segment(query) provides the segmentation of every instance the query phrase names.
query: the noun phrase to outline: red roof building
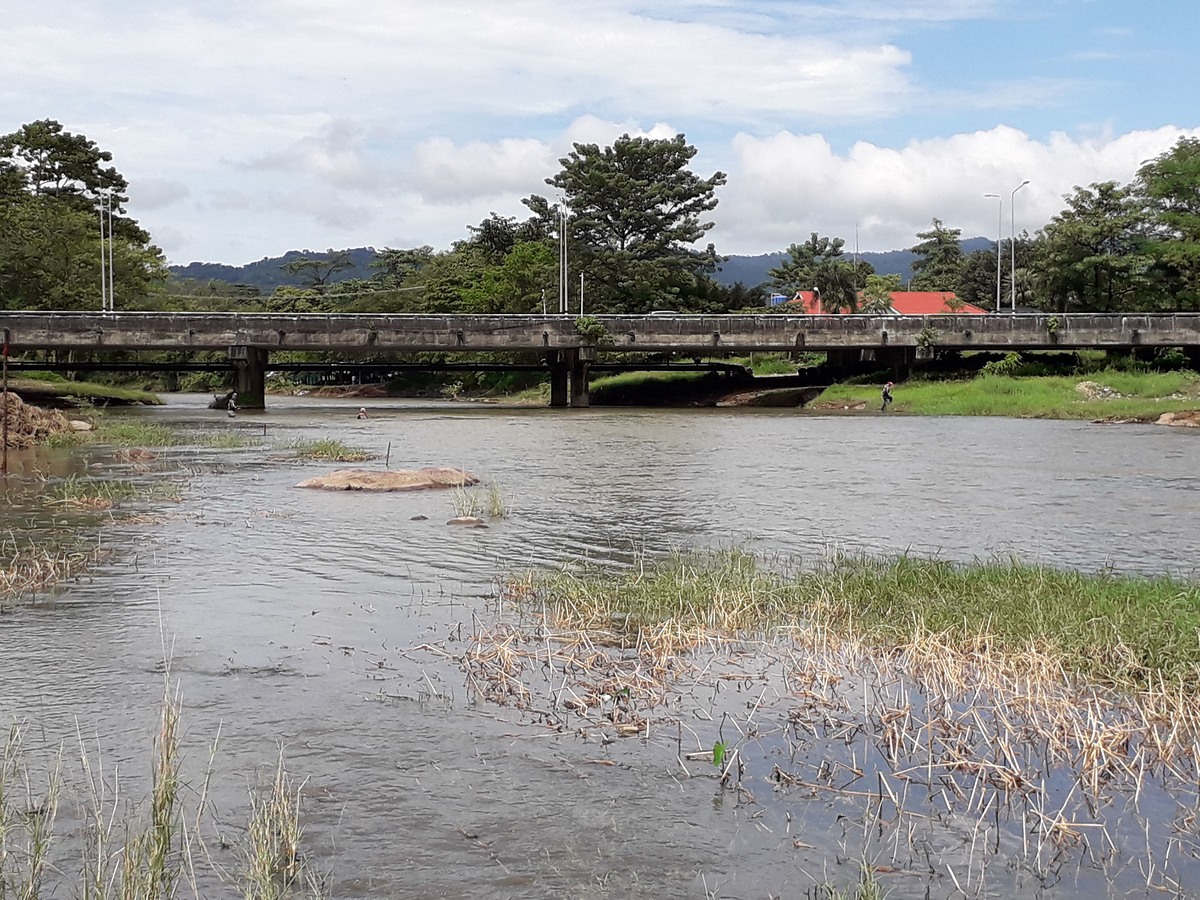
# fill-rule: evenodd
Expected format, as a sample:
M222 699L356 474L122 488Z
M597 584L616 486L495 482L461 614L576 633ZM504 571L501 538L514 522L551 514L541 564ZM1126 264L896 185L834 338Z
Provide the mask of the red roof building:
M895 291L890 294L891 307L890 314L907 315L930 315L947 314L986 315L986 310L973 305L956 301L956 296L953 292L943 291ZM826 312L821 305L819 292L808 290L798 291L788 305L800 306L805 314L822 314Z

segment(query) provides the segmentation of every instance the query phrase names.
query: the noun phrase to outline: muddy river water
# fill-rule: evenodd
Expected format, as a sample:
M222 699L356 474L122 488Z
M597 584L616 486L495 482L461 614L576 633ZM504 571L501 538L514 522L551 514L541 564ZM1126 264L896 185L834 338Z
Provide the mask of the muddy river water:
M241 829L247 792L270 776L280 748L304 788L305 843L336 897L801 897L817 883L852 884L857 844L836 827L841 812L823 797L806 831L798 807L725 789L708 774L680 777L676 746L634 737L608 744L570 732L552 732L511 709L471 703L454 660L420 647L449 649L492 609L496 581L506 573L587 559L616 568L681 549L740 547L771 557L814 559L837 549L967 560L1003 555L1088 571L1105 569L1195 577L1200 556L1200 435L1167 428L1024 420L857 415L821 416L778 410L544 410L412 401L372 401L368 420L355 419L358 402L270 397L270 409L229 419L204 407L205 397L180 396L132 415L190 428L234 431L254 444L227 450L187 447L164 450L157 465L185 482L184 499L153 524L105 528L101 539L119 552L89 576L0 616L0 718L25 721L27 746L78 756L79 738L135 783L143 777L163 691L164 655L183 699L185 769L200 772L218 740L210 793L213 829ZM454 511L447 491L376 495L297 490L296 481L340 466L287 459L288 443L331 437L378 454L367 466L453 465L499 488L509 514L484 530L448 527ZM892 896L959 896L950 880L900 873L885 883ZM9 479L0 529L54 529L55 521L33 522L14 488L28 473ZM1009 880L997 896L1072 896L1089 883ZM81 463L51 453L27 464L53 476ZM204 896L222 896L227 888L208 882Z

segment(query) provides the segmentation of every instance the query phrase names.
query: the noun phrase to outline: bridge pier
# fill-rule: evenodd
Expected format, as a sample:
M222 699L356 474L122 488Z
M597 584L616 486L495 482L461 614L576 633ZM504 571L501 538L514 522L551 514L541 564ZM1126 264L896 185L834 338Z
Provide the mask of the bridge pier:
M579 349L567 351L570 365L570 406L575 407L590 407L589 386L589 371L590 363L595 361L596 351L591 347L580 347Z
M563 351L554 351L546 354L545 358L550 372L550 407L555 408L567 407L569 402L568 384L569 367Z
M247 346L233 346L228 349L229 358L234 370L234 379L233 388L237 393L237 405L242 408L265 409L265 381L269 354L266 349Z

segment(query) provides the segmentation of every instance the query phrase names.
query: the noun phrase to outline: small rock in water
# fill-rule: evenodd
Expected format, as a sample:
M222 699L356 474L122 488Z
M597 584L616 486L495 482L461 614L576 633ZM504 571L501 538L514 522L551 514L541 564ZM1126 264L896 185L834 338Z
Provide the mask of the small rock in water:
M448 520L447 524L470 527L488 527L481 518L472 516L459 516Z
M410 521L424 521L428 519L428 517L422 514L418 514L410 517Z

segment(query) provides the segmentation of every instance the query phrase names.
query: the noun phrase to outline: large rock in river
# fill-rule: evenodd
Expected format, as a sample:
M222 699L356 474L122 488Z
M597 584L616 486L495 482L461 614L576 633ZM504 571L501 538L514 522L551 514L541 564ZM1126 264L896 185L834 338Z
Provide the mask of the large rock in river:
M465 471L447 467L428 467L415 470L385 470L343 469L302 481L295 486L302 488L315 488L331 490L391 492L473 485L478 483L478 479Z

